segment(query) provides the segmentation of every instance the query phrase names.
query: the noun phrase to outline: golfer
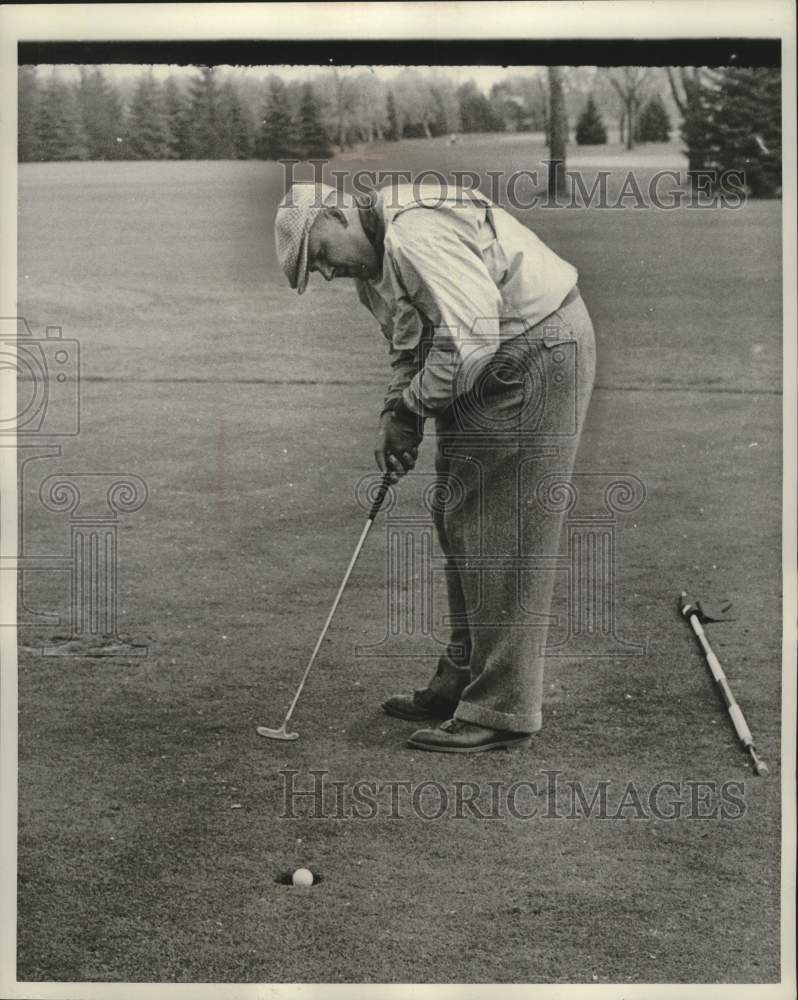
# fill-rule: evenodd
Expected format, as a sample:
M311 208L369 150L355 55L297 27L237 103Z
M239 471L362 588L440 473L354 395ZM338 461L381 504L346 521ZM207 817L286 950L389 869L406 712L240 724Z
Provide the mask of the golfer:
M451 631L449 644L426 687L390 697L382 706L388 715L433 725L414 732L408 744L420 750L465 753L526 744L542 725L543 657L554 578L550 557L557 555L565 504L539 504L540 486L570 478L594 380L595 350L593 327L577 288L577 270L547 247L535 234L476 190L449 186L397 185L353 196L321 184L295 184L282 201L275 220L276 253L292 288L303 294L311 271L331 279L353 278L360 301L372 313L389 344L392 375L379 421L375 451L376 464L395 481L414 467L429 422L435 425L437 487L433 514L445 564Z

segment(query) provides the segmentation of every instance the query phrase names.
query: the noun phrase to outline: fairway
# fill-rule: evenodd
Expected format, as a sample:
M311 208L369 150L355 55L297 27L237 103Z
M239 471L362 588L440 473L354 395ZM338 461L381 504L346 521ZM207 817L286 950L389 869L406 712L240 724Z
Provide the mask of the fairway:
M347 281L313 281L302 299L288 288L275 257L271 225L283 182L278 164L253 162L25 163L19 169L19 310L37 337L54 324L81 343L80 435L59 440L61 455L23 458L23 540L28 554L68 554L69 518L42 507L39 487L50 474L128 473L147 484L147 503L118 519L119 632L148 649L146 657L41 656L38 651L69 619L69 572L27 572L23 594L28 608L61 614L62 626L20 629L18 975L21 980L183 982L763 983L779 981L781 582L781 202L761 201L732 209L532 209L515 213L580 272L579 284L596 326L599 370L576 471L643 482L646 502L615 524L617 636L646 652L605 658L552 657L547 665L544 727L528 751L453 758L414 752L403 744L415 727L380 712L385 696L425 683L434 658L377 655L386 632L386 526L378 518L295 714L296 744L259 741L254 727L280 724L366 519L357 484L373 474L372 441L389 373L387 345ZM537 798L538 815L483 818L468 809L435 817L436 790L429 786L411 811L360 818L336 804L334 783L475 783L540 781L556 772L557 791ZM518 137L498 145L463 138L457 146L420 140L375 146L332 162L335 169L534 170L546 148ZM568 815L574 782L589 794L606 782L612 814L631 781L644 798L659 782L673 782L689 801L697 782L739 782L736 818L637 815L633 805L613 817ZM737 620L707 628L773 777L753 777L676 600L680 591L734 600ZM420 497L432 474L434 441L425 441L416 474L400 484L396 511L423 518ZM311 790L314 770L327 772L328 798L315 819L306 796L285 816L285 786ZM642 177L679 162L678 144L635 165ZM281 876L304 865L323 877L311 890L281 884ZM442 589L436 588L434 633L445 634Z

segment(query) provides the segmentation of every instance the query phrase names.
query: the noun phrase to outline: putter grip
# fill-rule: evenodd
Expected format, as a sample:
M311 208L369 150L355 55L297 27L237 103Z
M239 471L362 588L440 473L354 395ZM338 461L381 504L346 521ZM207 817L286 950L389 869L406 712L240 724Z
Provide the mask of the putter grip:
M742 712L736 702L729 707L729 713L731 717L738 736L745 746L752 744L752 735Z
M390 484L389 474L386 474L383 479L379 487L368 516L368 520L373 521L383 504L387 494Z

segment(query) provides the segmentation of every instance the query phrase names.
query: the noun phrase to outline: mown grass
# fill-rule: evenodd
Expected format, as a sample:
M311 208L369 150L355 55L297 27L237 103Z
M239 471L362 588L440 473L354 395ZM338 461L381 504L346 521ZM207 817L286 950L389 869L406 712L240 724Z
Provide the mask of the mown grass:
M375 528L296 714L297 744L264 743L253 729L283 716L364 521L353 487L371 468L371 435L386 377L385 344L345 283L317 283L298 300L276 269L270 226L282 179L273 164L29 164L20 171L20 309L36 331L55 322L82 342L82 435L64 444L62 459L28 465L23 493L27 549L63 553L67 522L37 505L40 479L56 470L136 472L149 484L149 502L120 524L120 620L124 631L150 646L145 659L52 658L21 654L18 975L29 980L340 982L760 982L778 979L780 592L780 205L755 203L740 210L522 212L542 237L575 264L600 337L598 382L580 456L581 471L636 474L647 486L647 503L617 526L618 632L648 645L646 657L594 661L552 660L547 676L546 725L529 752L452 759L407 751L402 742L412 728L380 714L383 696L422 682L432 662L357 657L354 649L384 635L385 541ZM310 769L328 770L330 780L477 782L535 779L546 768L591 788L604 779L618 797L629 780L644 791L664 780L744 781L745 814L737 820L589 819L374 818L280 818L285 768L306 786ZM681 587L731 596L741 609L737 623L713 627L712 637L775 777L753 780L674 600ZM391 151L396 163L482 170L496 167L496 149L462 142L452 148L406 143ZM67 611L66 576L29 573L25 592L31 606ZM323 874L323 882L305 893L274 880L302 864ZM522 165L527 150L508 145L499 166ZM433 465L430 444L423 448L418 480L423 486ZM23 631L23 642L47 639L40 629Z

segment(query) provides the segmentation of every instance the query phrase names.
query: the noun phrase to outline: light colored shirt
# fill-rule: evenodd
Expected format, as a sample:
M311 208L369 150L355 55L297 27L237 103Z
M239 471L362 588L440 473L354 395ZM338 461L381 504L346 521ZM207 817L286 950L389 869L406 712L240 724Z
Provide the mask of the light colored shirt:
M469 386L503 341L513 338L553 313L578 281L576 269L553 252L534 233L477 191L449 189L449 200L442 202L440 189L401 185L382 191L378 204L385 226L383 268L378 280L356 282L359 297L377 320L390 345L393 376L386 395L386 408L402 396L408 408L427 417L443 411Z

